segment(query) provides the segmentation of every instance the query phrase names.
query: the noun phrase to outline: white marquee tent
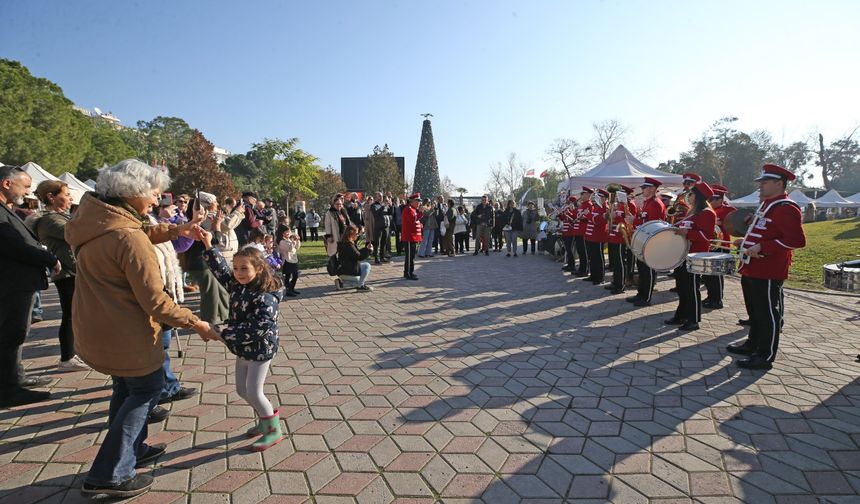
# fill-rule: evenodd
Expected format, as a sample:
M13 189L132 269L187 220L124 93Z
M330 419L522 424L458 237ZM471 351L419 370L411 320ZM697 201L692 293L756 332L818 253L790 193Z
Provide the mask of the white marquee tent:
M752 193L748 195L739 198L735 198L730 200L730 204L734 206L739 208L744 207L753 207L758 206L760 202L759 197L759 191L757 190Z
M855 207L859 205L843 198L835 189L832 189L819 198L815 200L816 207L823 208L836 208Z
M45 170L40 166L33 162L29 162L20 167L29 174L32 179L32 189L35 190L39 183L46 180L59 180L59 179Z
M802 207L811 203L813 203L816 201L807 196L801 191L798 189L796 189L788 195L790 199Z
M860 203L860 193L856 193L856 194L847 197L846 200L853 203Z
M610 183L619 183L636 187L640 186L645 177L651 177L661 181L667 187L682 187L682 176L659 171L641 162L628 150L621 144L604 161L580 176L572 177L568 180L559 183L558 190L560 192L570 189L575 193L580 191L582 186L604 187Z

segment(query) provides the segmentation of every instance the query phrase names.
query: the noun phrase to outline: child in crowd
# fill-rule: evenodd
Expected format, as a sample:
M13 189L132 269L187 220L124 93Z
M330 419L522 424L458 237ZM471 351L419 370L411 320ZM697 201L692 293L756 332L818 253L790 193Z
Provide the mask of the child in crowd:
M248 235L248 241L245 245L255 248L265 255L265 241L266 233L258 228L254 228L256 229L251 229Z
M237 393L252 406L259 419L258 424L247 431L250 437L263 436L251 446L253 451L263 451L284 439L279 417L279 410L275 410L264 394L265 379L271 362L279 348L277 320L279 303L282 299L283 285L267 263L263 252L253 246L247 246L237 251L233 258L232 270L218 250L212 247L212 234L206 231L201 238L205 246L204 256L211 271L228 292L230 297L229 317L220 331L220 339L236 357L235 372Z
M283 260L282 269L285 285L287 289L285 296L294 297L300 294L295 288L299 273L297 253L302 244L297 233L293 233L291 229L287 226L283 231L278 249L280 256Z

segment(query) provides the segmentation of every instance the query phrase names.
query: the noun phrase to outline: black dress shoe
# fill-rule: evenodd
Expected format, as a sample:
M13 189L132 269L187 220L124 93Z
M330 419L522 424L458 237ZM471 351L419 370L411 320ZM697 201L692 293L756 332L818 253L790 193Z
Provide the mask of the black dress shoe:
M160 406L155 406L150 412L147 419L147 423L158 423L166 419L170 414L168 410Z
M768 370L772 369L772 363L766 360L758 355L754 355L746 360L742 360L737 362L738 367L746 369L759 370Z
M637 295L635 296L633 296L625 298L625 301L630 303L634 303L642 299Z
M296 297L297 295L297 294L291 291L286 291L284 295L287 297Z
M301 292L296 290L292 290L291 292L296 295L300 295L301 293Z
M644 307L651 306L651 303L646 300L640 299L633 303L635 307Z
M723 304L722 302L712 301L703 301L702 306L703 308L714 309L721 309L723 308Z
M604 286L604 289L609 290L616 290L617 288L616 286L610 283L610 284Z
M678 291L679 290L675 287L673 287L669 289L669 292L677 293Z
M172 395L164 398L161 398L158 402L158 404L164 404L170 402L181 400L191 397L197 394L199 390L191 388L181 387L178 391Z
M672 317L672 318L664 320L664 323L668 325L682 325L686 323L686 321L687 320L674 317Z
M479 255L479 251L476 250L472 255L475 256Z
M33 388L42 387L50 384L53 380L49 377L41 376L28 376L20 381L19 385L26 388Z
M0 408L7 408L36 403L48 400L50 397L50 392L39 391L35 391L20 387L16 387L11 389L3 389L0 393Z
M751 324L750 320L748 319L739 319L737 323L742 326L750 326Z
M408 275L406 278L409 280L417 280L419 279L417 275L413 274L412 275Z
M616 288L612 288L610 291L611 294L615 295L620 294L625 292L625 290L624 289Z
M591 280L592 284L595 285L600 285L604 283L604 280L600 280L594 279L596 280Z
M152 486L155 478L149 474L138 474L134 477L116 486L107 486L95 485L84 483L81 488L81 493L85 495L102 496L109 498L126 498L140 495L147 492Z
M143 445L145 449L142 454L136 457L136 463L135 468L141 468L154 461L166 452L166 443L159 443L151 445Z
M588 273L577 272L575 276L578 278L584 278L589 276Z
M678 328L680 329L678 330L685 331L691 331L698 330L699 328L699 324L697 323L686 322Z
M734 354L743 355L749 356L754 354L755 350L752 346L748 344L748 340L740 344L731 344L726 347L727 351Z

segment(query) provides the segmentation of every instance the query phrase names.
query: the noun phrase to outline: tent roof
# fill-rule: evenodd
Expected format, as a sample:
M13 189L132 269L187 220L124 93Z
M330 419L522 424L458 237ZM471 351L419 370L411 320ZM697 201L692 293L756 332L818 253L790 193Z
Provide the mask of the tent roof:
M849 202L860 203L860 192L857 193L851 196L846 197L845 199L849 201Z
M849 201L842 197L834 188L827 192L827 193L815 200L815 206L823 208L839 208L849 206L854 206L851 201Z
M576 189L586 186L595 186L602 187L610 183L622 183L628 185L639 186L645 177L651 177L661 181L665 186L682 186L682 176L659 171L641 162L627 149L623 145L619 145L605 160L580 176L572 177L567 181L559 183L559 190Z
M803 192L798 189L796 189L788 195L790 199L800 205L806 205L814 202L815 200L806 196Z
M32 184L33 190L40 182L47 180L59 180L59 179L45 170L40 166L33 162L29 162L20 167L29 174L32 179Z
M85 184L91 188L91 190L95 190L96 185L96 181L92 179L88 179L88 180L84 182Z
M759 196L759 191L757 190L752 193L742 197L738 198L730 199L729 201L733 206L740 207L749 207L756 206L760 203Z

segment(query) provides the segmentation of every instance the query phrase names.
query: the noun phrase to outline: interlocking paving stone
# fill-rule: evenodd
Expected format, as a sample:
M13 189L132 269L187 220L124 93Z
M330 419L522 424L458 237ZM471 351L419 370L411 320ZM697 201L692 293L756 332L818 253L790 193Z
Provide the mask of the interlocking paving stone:
M543 255L509 259L494 253L489 257L434 258L417 262L418 283L399 280L401 263L374 268L370 283L377 289L369 296L351 291L334 292L327 274L311 270L301 277L303 296L281 304L281 352L273 363L265 391L280 411L289 438L262 454L250 453L244 431L253 420L253 411L234 393L233 358L222 346L183 333L184 358L173 357L174 368L185 385L203 389L199 395L167 406L172 412L167 421L150 427L150 442L167 442L169 452L154 465L155 489L137 502L194 502L335 503L526 502L702 503L755 502L853 502L860 493L860 365L852 360L860 351L860 309L848 299L786 291L786 323L776 366L769 373L740 371L723 347L747 334L735 321L745 315L738 281L727 278L725 309L704 312L701 330L682 334L660 323L676 305L667 281L660 280L652 307L634 310L619 297L558 272L558 264ZM0 412L0 502L83 502L77 489L104 436L110 378L92 371L56 372L58 303L55 290L44 292L47 320L34 326L23 351L28 372L53 377L51 402ZM333 301L344 309L337 321L329 318Z

